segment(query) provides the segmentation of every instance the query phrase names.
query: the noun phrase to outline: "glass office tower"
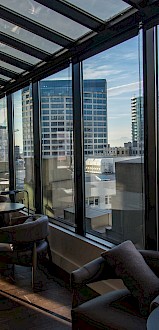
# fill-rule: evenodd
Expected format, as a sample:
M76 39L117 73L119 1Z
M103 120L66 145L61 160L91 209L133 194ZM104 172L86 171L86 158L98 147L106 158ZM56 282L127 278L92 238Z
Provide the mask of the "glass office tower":
M40 82L41 106L42 138L42 150L43 156L50 157L57 157L70 155L73 143L73 123L72 100L72 80L44 80ZM107 84L105 79L93 79L91 80L84 80L83 90L84 89L83 99L84 117L85 125L84 130L85 142L85 155L103 155L105 149L107 144ZM22 92L23 106L22 104L23 122L24 157L24 158L32 156L33 144L30 135L27 134L28 125L32 125L32 101L30 87L25 87Z

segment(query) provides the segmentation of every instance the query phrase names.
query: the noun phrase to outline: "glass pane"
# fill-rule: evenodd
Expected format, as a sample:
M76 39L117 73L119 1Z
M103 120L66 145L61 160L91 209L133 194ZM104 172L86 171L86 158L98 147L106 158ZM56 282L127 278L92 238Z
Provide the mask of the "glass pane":
M66 69L40 82L41 106L41 118L42 140L42 154L43 176L43 198L44 212L51 217L70 223L74 223L74 181L73 150L73 132L72 95L72 83L70 75L70 69Z
M7 117L6 98L4 98L0 100L0 191L3 191L8 190L9 186L9 176L8 157L8 136Z
M7 81L11 79L11 78L5 76L1 74L0 75L0 79L3 79Z
M19 0L12 1L8 0L2 0L0 5L2 5L23 15L24 15L34 21L43 24L43 25L48 27L73 39L76 39L84 34L89 31L89 29L56 12L32 0L27 1L25 0L21 0L19 4Z
M23 72L23 70L17 67L12 65L0 60L0 66L6 69L13 71L15 71L15 73L19 73Z
M112 16L116 15L129 7L131 7L123 1L119 0L91 0L87 1L83 0L69 0L65 1L68 2L93 15L103 20L107 20L111 18Z
M33 128L32 121L33 123L32 102L32 92L30 86L29 86L19 91L14 94L14 140L15 142L14 149L16 180L16 189L20 190L22 191L15 196L26 205L26 209L28 206L28 195L29 197L29 202L30 210L34 210L34 164L33 141Z
M12 56L18 59L22 59L27 62L31 64L37 64L39 61L40 60L36 58L21 51L15 49L11 47L6 45L6 44L0 42L0 51L2 51L2 52Z
M2 19L0 19L0 31L21 41L27 42L29 44L39 49L46 50L47 53L51 53L51 54L60 49L61 47L54 43L32 33L18 26L8 22Z
M119 243L127 239L131 240L140 248L144 246L144 190L143 186L144 168L144 145L143 128L144 122L143 103L143 99L141 87L142 83L139 79L139 63L142 59L138 60L138 44L140 36L131 39L121 44L84 61L84 130L85 170L86 206L86 224L87 232L105 239L113 243Z

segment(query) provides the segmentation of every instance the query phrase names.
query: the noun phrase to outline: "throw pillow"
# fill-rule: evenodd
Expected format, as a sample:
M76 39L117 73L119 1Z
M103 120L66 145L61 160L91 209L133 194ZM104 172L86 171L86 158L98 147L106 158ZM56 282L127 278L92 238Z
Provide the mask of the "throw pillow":
M117 276L122 279L125 285L130 291L133 296L138 299L139 307L140 311L143 316L147 316L149 312L150 303L159 293L159 279L149 267L140 253L131 241L126 241L108 251L101 253L102 257L106 259L106 261L114 270Z

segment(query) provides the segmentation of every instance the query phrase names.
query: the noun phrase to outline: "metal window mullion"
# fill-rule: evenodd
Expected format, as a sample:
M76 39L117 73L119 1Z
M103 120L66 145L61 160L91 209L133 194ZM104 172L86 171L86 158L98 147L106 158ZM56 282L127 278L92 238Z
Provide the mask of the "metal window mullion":
M94 17L88 13L87 13L76 7L75 7L71 4L67 3L67 4L62 1L56 0L52 1L46 0L34 0L37 2L69 18L80 24L85 26L89 28L90 29L94 30L98 29L103 22L103 21L95 17Z
M158 52L158 26L157 26L153 29L155 29L155 45L156 65L156 79L155 83L156 89L156 126L157 148L157 221L157 251L159 248L159 203L158 203L159 196L158 192L159 192L158 186L159 188L159 175L158 177L159 169L159 114L159 106L158 108L159 102L159 94L158 90L159 86L158 75L158 59L159 61Z
M14 123L13 110L14 112L13 105L12 94L9 94L7 97L7 115L8 133L8 152L9 178L9 190L14 190L15 188L15 177L14 158Z
M16 25L21 27L26 30L27 30L52 42L54 42L62 46L63 47L67 47L70 42L73 42L73 39L67 37L63 35L58 33L47 27L32 20L25 16L19 14L15 12L0 5L0 18L2 18Z
M45 51L46 50L38 49L38 48L33 46L25 41L24 42L10 36L6 34L1 32L0 35L0 42L1 42L20 51L21 51L24 53L26 53L39 59L43 60L47 59L45 58L51 54Z
M144 155L145 183L145 248L150 249L157 250L157 232L158 212L157 208L158 203L157 174L157 129L156 122L157 118L156 99L156 74L155 70L156 66L155 59L155 32L153 28L146 30L145 28L143 31L143 70L144 92L144 143L145 151Z
M39 86L39 82L34 82L36 83L32 83L32 90L33 110L33 130L34 150L34 179L35 185L34 189L35 193L35 205L36 213L37 213L41 214L43 209L42 202L42 168L41 144L41 140L40 119L40 105Z
M28 71L32 69L33 67L34 66L22 60L18 59L14 57L11 56L13 55L8 55L0 51L0 60L5 62L22 69L23 70L28 70Z
M73 103L73 125L74 147L74 185L75 197L74 195L75 201L75 217L76 233L80 235L84 236L85 232L85 196L84 173L84 155L83 142L84 138L83 127L83 104L82 100L83 96L82 89L82 64L78 62L72 66L72 81Z

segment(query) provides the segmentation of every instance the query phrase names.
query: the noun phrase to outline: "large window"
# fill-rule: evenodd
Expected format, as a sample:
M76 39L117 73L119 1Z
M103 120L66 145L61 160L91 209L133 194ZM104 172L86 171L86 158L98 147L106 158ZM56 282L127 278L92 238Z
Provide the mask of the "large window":
M43 201L44 213L53 218L74 224L74 183L73 146L73 125L72 102L72 81L70 78L70 67L44 80L40 81L41 109L41 123L42 145L42 160L43 182Z
M158 128L156 110L159 99L154 97L156 91L155 80L158 76L153 70L155 66L155 39L154 29L150 29L137 36L93 56L83 61L83 71L81 75L82 64L73 60L73 73L71 66L32 85L35 98L38 94L35 85L39 87L40 103L35 99L34 107L37 112L34 117L35 122L39 128L38 116L40 113L40 135L33 131L33 118L32 87L28 86L14 94L14 148L16 183L16 188L29 192L30 208L37 211L37 197L34 202L36 185L41 177L43 209L39 200L39 209L48 216L51 221L63 226L74 225L76 233L84 236L86 226L86 236L97 240L101 238L115 244L128 239L132 240L138 248L149 247L156 248L157 237L156 231L158 199L157 178L157 152L158 142L156 132ZM0 190L8 189L9 185L8 176L8 145L6 99L0 101L0 166ZM27 206L27 194L24 193L22 197ZM37 149L33 142L33 134L37 139ZM39 149L39 140L41 144L42 164ZM85 178L85 191L83 191L83 173ZM84 213L83 202L85 198L85 218L83 223ZM34 181L34 164L37 171ZM84 147L84 168L83 165L83 145ZM74 103L72 97L72 90L75 97ZM84 105L80 109L82 99ZM84 95L79 95L82 89ZM38 103L40 107L38 114ZM81 83L83 77L83 87ZM41 198L41 188L39 194Z
M84 85L83 91L84 127L85 180L86 202L86 230L87 232L105 239L112 242L119 243L127 239L131 239L138 247L144 247L144 203L143 180L144 126L144 118L141 74L140 65L141 61L140 54L141 51L139 46L141 37L140 35L84 61L83 67Z
M19 91L14 94L14 161L15 165L16 185L16 189L21 190L21 192L17 194L17 198L23 201L27 208L28 206L28 197L29 199L29 203L30 209L34 210L34 165L33 136L33 125L32 94L31 87L29 86Z
M3 191L8 190L9 186L9 179L8 156L8 136L7 117L6 98L2 98L0 101L0 191Z

